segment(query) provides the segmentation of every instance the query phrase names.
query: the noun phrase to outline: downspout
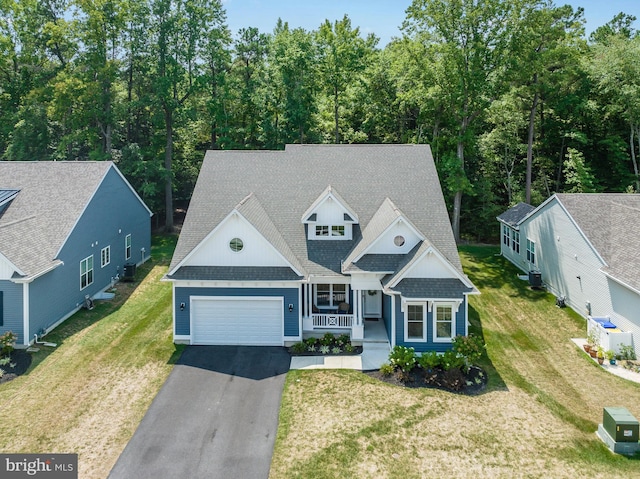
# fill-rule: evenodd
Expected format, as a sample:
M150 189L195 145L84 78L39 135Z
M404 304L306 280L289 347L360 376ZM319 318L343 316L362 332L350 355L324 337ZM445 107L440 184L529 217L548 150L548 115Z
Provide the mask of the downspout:
M29 322L29 283L25 282L23 285L23 345L28 346L30 345L29 337L30 339Z

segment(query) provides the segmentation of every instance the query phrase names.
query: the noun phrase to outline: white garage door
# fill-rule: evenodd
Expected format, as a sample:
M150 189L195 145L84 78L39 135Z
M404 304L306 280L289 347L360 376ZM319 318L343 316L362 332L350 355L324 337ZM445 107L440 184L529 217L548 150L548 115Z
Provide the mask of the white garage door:
M259 297L242 298L234 297L212 297L210 298L193 298L191 302L192 344L209 345L283 345L283 298Z

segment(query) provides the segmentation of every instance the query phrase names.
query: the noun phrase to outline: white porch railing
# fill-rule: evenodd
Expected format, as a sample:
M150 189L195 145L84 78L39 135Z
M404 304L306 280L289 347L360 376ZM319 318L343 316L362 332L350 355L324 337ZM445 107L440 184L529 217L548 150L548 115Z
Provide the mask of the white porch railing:
M315 328L352 328L354 323L354 315L350 314L339 314L335 313L317 314L312 314L313 326Z

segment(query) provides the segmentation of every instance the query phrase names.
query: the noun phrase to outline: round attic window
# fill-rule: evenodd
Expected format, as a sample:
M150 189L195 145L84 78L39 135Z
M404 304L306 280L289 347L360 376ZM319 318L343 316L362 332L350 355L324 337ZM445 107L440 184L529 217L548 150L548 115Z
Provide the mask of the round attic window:
M229 245L230 249L234 252L240 252L243 248L243 241L238 238L234 238L230 241Z
M400 247L404 245L405 243L405 239L403 236L399 235L396 235L394 239L394 244L398 247Z

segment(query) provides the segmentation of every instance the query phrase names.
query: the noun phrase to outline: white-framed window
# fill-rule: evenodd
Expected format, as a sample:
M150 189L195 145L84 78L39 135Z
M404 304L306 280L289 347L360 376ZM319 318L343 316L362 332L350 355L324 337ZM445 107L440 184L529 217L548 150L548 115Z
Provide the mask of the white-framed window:
M131 238L131 234L128 234L125 238L125 260L129 260L131 257L131 243L132 245Z
M337 308L340 303L346 302L347 284L317 284L314 293L314 304L319 308L332 309Z
M409 342L412 341L426 341L426 305L423 303L406 303L405 322L405 341Z
M527 238L527 260L530 264L535 265L536 263L536 257L535 242Z
M81 290L85 288L93 283L93 254L80 262L80 282Z
M236 238L231 239L229 245L230 249L234 252L240 252L242 251L244 246L243 242L240 238L234 237Z
M455 335L455 309L453 304L445 303L435 303L433 310L433 342L450 342Z
M310 239L345 240L350 239L351 231L351 225L337 224L316 224L310 229L309 238Z
M503 244L505 244L508 248L510 245L510 232L511 228L510 228L506 225L503 224Z
M512 247L513 251L517 254L519 254L520 250L520 236L518 231L514 230L512 230Z
M101 249L101 267L104 267L110 264L110 245L106 247Z

